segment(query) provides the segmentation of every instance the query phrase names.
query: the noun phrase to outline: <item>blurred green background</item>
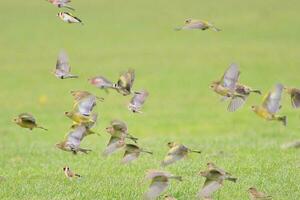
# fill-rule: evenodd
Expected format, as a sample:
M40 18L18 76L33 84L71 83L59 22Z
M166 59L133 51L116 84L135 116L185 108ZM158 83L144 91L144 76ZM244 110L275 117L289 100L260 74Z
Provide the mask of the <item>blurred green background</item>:
M194 199L197 192L204 182L204 178L197 176L198 171L205 169L207 161L212 161L239 177L238 184L228 183L214 195L217 200L247 199L247 189L253 186L272 195L276 199L298 200L300 196L300 168L299 151L293 150L282 151L280 144L299 138L299 110L292 110L287 94L283 98L281 114L288 116L288 127L284 128L279 122L265 122L250 111L250 105L262 103L262 96L251 95L244 108L235 113L227 113L225 103L221 103L218 96L209 89L210 81L220 78L231 62L239 63L241 72L240 81L266 93L277 81L289 86L299 86L300 46L299 1L261 0L246 1L232 0L223 1L179 0L142 1L138 0L118 1L74 0L71 5L76 8L74 15L82 19L85 25L63 23L56 15L60 10L43 0L33 1L14 0L1 2L0 11L0 78L1 82L0 145L0 175L7 178L0 183L0 199L119 199L123 200L141 199L149 183L142 181L147 169L158 168L167 150L167 141L177 141L204 152L200 155L192 155L184 161L165 169L170 172L183 176L184 182L172 182L167 192L180 200ZM96 110L101 116L96 129L102 136L88 136L81 145L94 150L88 155L75 155L55 149L54 144L62 140L72 122L62 114L72 108L72 100L69 90L87 90L105 98L105 102L97 105ZM100 156L109 138L104 130L111 119L124 119L128 124L130 133L140 138L140 145L154 152L154 156L142 155L140 159L128 166L120 165L122 151L106 159ZM143 114L134 115L125 108L130 98L112 92L108 95L87 83L90 76L102 75L112 80L117 80L119 73L133 67L136 71L135 90L146 89L151 93L145 105ZM81 77L76 80L58 80L51 73L55 66L57 55L62 48L68 52L73 73ZM186 18L204 19L212 22L223 31L217 33L212 31L174 31L175 27L182 25ZM47 133L37 129L31 132L12 123L12 119L22 112L29 112L36 116L38 123L49 129ZM79 181L70 181L65 178L62 169L65 164L84 177Z

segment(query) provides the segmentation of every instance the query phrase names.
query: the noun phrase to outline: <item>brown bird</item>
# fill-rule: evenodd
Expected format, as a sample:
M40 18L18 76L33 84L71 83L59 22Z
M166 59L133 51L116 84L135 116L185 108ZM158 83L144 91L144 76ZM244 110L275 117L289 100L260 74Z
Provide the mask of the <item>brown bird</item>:
M19 116L15 118L14 121L16 124L24 128L29 128L27 129L33 130L35 128L39 128L47 131L47 129L41 126L40 126L36 123L36 119L31 114L27 113L22 113L18 115Z
M108 93L108 89L116 89L116 84L112 83L111 81L106 78L102 76L95 76L97 77L93 77L88 79L89 83L97 87L98 88L102 89L106 91L106 93Z
M73 153L73 154L77 154L77 152L82 152L86 154L90 151L92 150L88 149L85 149L80 147L81 142L86 135L86 131L87 131L86 127L83 125L79 125L81 126L77 126L69 132L66 137L62 142L56 144L56 147L60 149L65 151L69 151Z
M69 60L67 55L65 51L63 50L61 50L57 59L56 68L54 72L55 76L60 79L75 78L79 78L77 77L79 76L70 74L71 68L71 66L69 64Z
M294 109L295 108L299 108L300 106L300 89L294 88L284 87L285 92L291 96L291 103Z
M219 172L224 176L225 180L230 180L228 181L236 182L237 180L238 179L234 177L233 178L231 174L220 168L215 165L214 163L210 162L208 163L207 164L208 170L215 170Z
M271 200L272 198L272 197L262 192L260 192L254 187L252 187L248 189L248 192L250 200Z
M148 151L145 150L136 145L132 144L126 144L125 148L125 152L123 156L122 162L123 164L127 164L137 159L140 155L140 153L144 153L153 154L152 152Z
M55 6L59 8L66 8L74 11L75 9L69 6L68 5L69 2L70 4L71 0L45 0L47 1L54 5Z
M132 69L130 69L123 73L122 72L118 80L116 85L113 87L117 89L117 91L125 96L129 95L133 93L132 91L132 87L135 79L135 71Z
M162 160L161 166L165 167L166 166L174 163L184 158L189 154L187 153L201 153L201 151L198 151L192 150L185 146L181 144L178 144L174 142L169 142L168 145L169 149L170 148L166 156L163 161Z
M73 172L72 172L68 166L64 166L66 167L63 167L63 170L67 178L72 179L76 177L80 177L78 178L82 177L80 175Z
M105 149L102 154L102 155L106 157L107 156L111 155L112 154L121 148L125 146L125 138L123 137L119 137L111 136L109 141Z
M115 120L117 119L110 121L110 126L107 127L106 130L109 134L115 137L124 138L122 137L127 138L131 140L136 143L137 143L138 138L133 137L133 136L128 133L128 128L126 123L120 120Z
M104 98L102 97L98 97L94 95L87 91L77 90L72 91L70 92L74 99L75 103L76 103L83 100L84 99L88 97L93 96L98 100L100 101L104 101Z
M222 30L216 27L211 23L207 21L203 20L191 19L187 19L186 18L185 23L182 27L178 27L174 29L178 31L181 30L193 30L197 29L200 30L204 30L211 29L217 32L221 31Z
M206 179L202 187L199 191L197 195L197 198L200 199L212 199L212 194L223 186L224 177L219 171L213 170L208 170L206 171L202 171L198 174L200 175L206 178Z
M146 193L145 191L144 198L146 200L153 200L160 196L161 192L162 193L168 188L170 179L174 179L180 181L182 181L182 177L180 176L175 176L172 174L168 172L156 170L149 170L146 175L145 179L151 180L151 183Z
M147 91L143 90L140 91L135 93L131 100L129 104L128 109L134 113L141 113L141 111L140 111L147 98L149 95L149 93Z

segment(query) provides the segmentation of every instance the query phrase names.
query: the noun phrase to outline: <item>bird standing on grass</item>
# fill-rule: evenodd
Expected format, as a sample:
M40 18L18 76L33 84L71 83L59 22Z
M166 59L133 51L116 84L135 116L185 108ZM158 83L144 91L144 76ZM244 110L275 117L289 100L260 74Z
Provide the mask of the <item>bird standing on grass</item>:
M60 149L65 151L69 151L73 153L74 154L78 154L76 153L81 152L86 154L90 151L92 151L89 149L85 149L80 147L81 142L86 135L86 127L83 125L79 125L81 126L77 126L72 129L71 130L66 137L62 142L56 144L56 147Z
M68 166L64 166L66 167L63 167L63 170L67 178L72 179L77 177L80 178L81 176L80 175L73 172L72 172Z
M41 126L40 126L36 123L36 119L31 114L27 113L22 113L18 115L19 116L15 118L14 121L16 124L24 128L29 128L27 129L33 130L35 128L39 128L47 131L47 129Z
M63 50L61 50L61 52L59 54L56 65L56 68L54 72L55 76L60 79L75 78L79 78L77 77L79 76L70 74L71 68L69 64L69 60L67 55L65 51Z
M128 128L126 123L120 120L113 120L110 122L110 126L106 127L106 131L111 135L115 137L122 138L127 138L131 140L136 143L137 143L138 138L134 137L128 133Z
M150 186L149 187L147 191L144 195L144 200L153 200L160 196L161 192L162 193L168 188L170 179L174 179L180 181L182 181L182 177L180 176L175 176L172 174L168 172L156 170L149 170L146 175L145 179L151 180Z
M272 198L272 196L270 196L262 192L259 192L256 188L252 187L248 189L248 192L250 200L271 200Z
M237 64L233 63L229 67L225 72L221 79L218 81L213 81L210 87L214 90L213 91L222 96L222 100L226 100L226 99L230 98L230 102L228 106L227 110L232 112L240 107L244 104L245 100L244 96L236 92L236 87L239 77L240 72Z
M182 27L179 27L174 29L178 31L181 30L194 30L192 29L204 30L211 29L217 32L221 31L222 30L216 27L211 23L207 21L194 19L187 19L186 18L185 23Z
M69 2L70 4L71 0L46 0L55 6L59 8L66 8L74 11L75 9L69 6L68 5Z
M281 84L276 84L273 90L270 92L264 97L262 105L257 106L257 105L251 107L254 112L259 116L269 121L273 121L273 120L282 122L285 127L287 123L287 121L286 116L280 116L275 114L280 110L281 106L280 104L281 100L282 93L283 89L283 85Z
M291 99L291 103L293 108L299 108L300 106L300 89L294 88L284 87L285 92L290 95Z
M132 144L126 144L125 148L125 152L123 156L122 162L123 164L127 164L133 161L134 160L136 160L140 155L140 153L144 153L153 154L152 152L148 151L145 150L136 145Z
M169 142L168 145L169 149L170 148L166 156L163 161L162 160L161 166L165 167L166 166L174 163L184 158L189 154L187 153L201 153L201 151L198 151L192 150L181 144L178 144L174 142Z
M146 99L149 95L148 91L142 90L140 91L136 93L135 93L130 102L128 106L128 109L134 113L141 113L141 111L140 111L142 107L146 100Z
M84 24L81 19L78 18L72 15L71 13L67 12L59 12L57 15L61 20L70 24L73 23L81 23L83 26Z

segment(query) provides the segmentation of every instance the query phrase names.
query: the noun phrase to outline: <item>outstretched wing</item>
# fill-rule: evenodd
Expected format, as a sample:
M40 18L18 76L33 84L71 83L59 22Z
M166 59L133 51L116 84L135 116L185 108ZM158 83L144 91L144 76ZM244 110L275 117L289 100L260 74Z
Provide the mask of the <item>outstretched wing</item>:
M298 89L292 89L291 97L291 101L293 108L299 108L300 106L300 90Z
M146 100L146 99L149 95L149 93L147 91L143 90L142 91L135 93L133 97L130 102L130 105L136 109L140 109L142 105L143 105Z
M66 53L64 50L60 50L62 51L59 53L56 65L56 69L63 72L68 73L70 72L70 68L67 54Z
M89 96L88 96L81 100L75 104L75 110L76 110L83 115L88 116L90 115L93 109L96 105L96 97L92 95L91 95Z
M166 190L168 186L168 182L164 182L152 181L152 182L149 187L147 191L144 195L144 199L147 200L153 200L157 198L160 194Z
M233 91L235 90L237 81L238 81L240 72L239 73L238 65L234 63L229 66L229 67L225 72L222 78L222 84L224 87L229 89Z
M273 90L274 91L269 92L267 96L264 99L263 103L263 107L267 109L270 113L274 114L280 109L280 105L281 97L283 89L283 85L281 84L277 84Z
M212 194L222 186L219 182L210 180L208 179L207 178L203 186L200 190L197 196L200 198L208 198L212 196Z
M73 146L74 147L79 148L81 142L85 135L86 130L85 126L81 125L80 126L76 126L75 129L71 130L68 135L67 138L67 142L68 144Z

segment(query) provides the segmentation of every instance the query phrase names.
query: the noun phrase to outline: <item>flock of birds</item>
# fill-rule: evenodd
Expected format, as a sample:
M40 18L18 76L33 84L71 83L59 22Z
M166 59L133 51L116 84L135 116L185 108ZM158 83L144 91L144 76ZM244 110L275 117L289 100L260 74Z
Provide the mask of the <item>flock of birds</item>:
M103 97L98 97L87 91L71 91L74 101L73 109L64 114L74 122L64 140L56 144L56 148L76 154L81 152L86 154L92 150L80 147L82 140L87 136L93 134L99 134L92 130L96 125L98 114L93 111L98 101L104 101ZM222 97L220 101L229 101L228 111L233 112L242 107L251 93L262 94L260 90L254 89L239 82L239 78L240 72L237 64L231 64L220 80L212 82L211 86L212 90ZM140 147L136 144L139 139L128 133L128 128L126 123L116 119L111 121L110 125L106 128L106 132L111 135L109 141L103 152L103 156L109 156L120 149L124 149L124 153L121 163L128 164L137 159L141 153L153 154L152 152ZM135 73L133 69L129 69L120 75L118 81L115 83L102 76L96 76L88 79L89 83L108 92L108 90L114 90L124 96L132 95L131 101L128 104L128 109L134 113L141 113L142 108L149 94L146 90L134 91L132 89L135 78ZM291 96L291 103L294 108L300 108L300 89L285 87L281 84L276 84L273 90L266 94L261 105L252 106L252 110L259 116L267 120L274 120L279 121L286 125L287 121L286 116L281 116L277 114L281 107L281 97L284 90ZM205 171L201 171L198 175L207 178L197 194L197 199L212 199L215 192L223 186L226 180L236 182L237 179L223 169L217 167L214 163L209 162ZM174 175L166 171L160 170L149 170L146 174L145 178L151 180L150 186L144 194L144 199L156 199L168 188L171 178L182 182L182 177ZM190 153L201 153L201 151L193 150L182 144L174 142L167 143L169 150L161 163L161 167L165 167L185 158ZM58 57L54 74L58 79L78 78L78 76L71 74L71 69L66 51L61 51ZM187 19L184 26L175 29L179 30L198 29L202 30L211 29L215 31L221 30L208 22L200 20ZM19 126L33 130L34 128L47 129L37 124L35 117L28 113L23 113L13 120ZM250 187L248 190L250 200L270 200L272 197L259 191L254 187ZM68 12L59 12L58 15L63 21L70 23L82 23L82 21ZM71 0L46 0L60 8L74 9L68 5ZM71 179L82 176L71 171L69 166L64 166L63 170L66 176ZM171 196L167 195L163 197L167 200L176 200Z

